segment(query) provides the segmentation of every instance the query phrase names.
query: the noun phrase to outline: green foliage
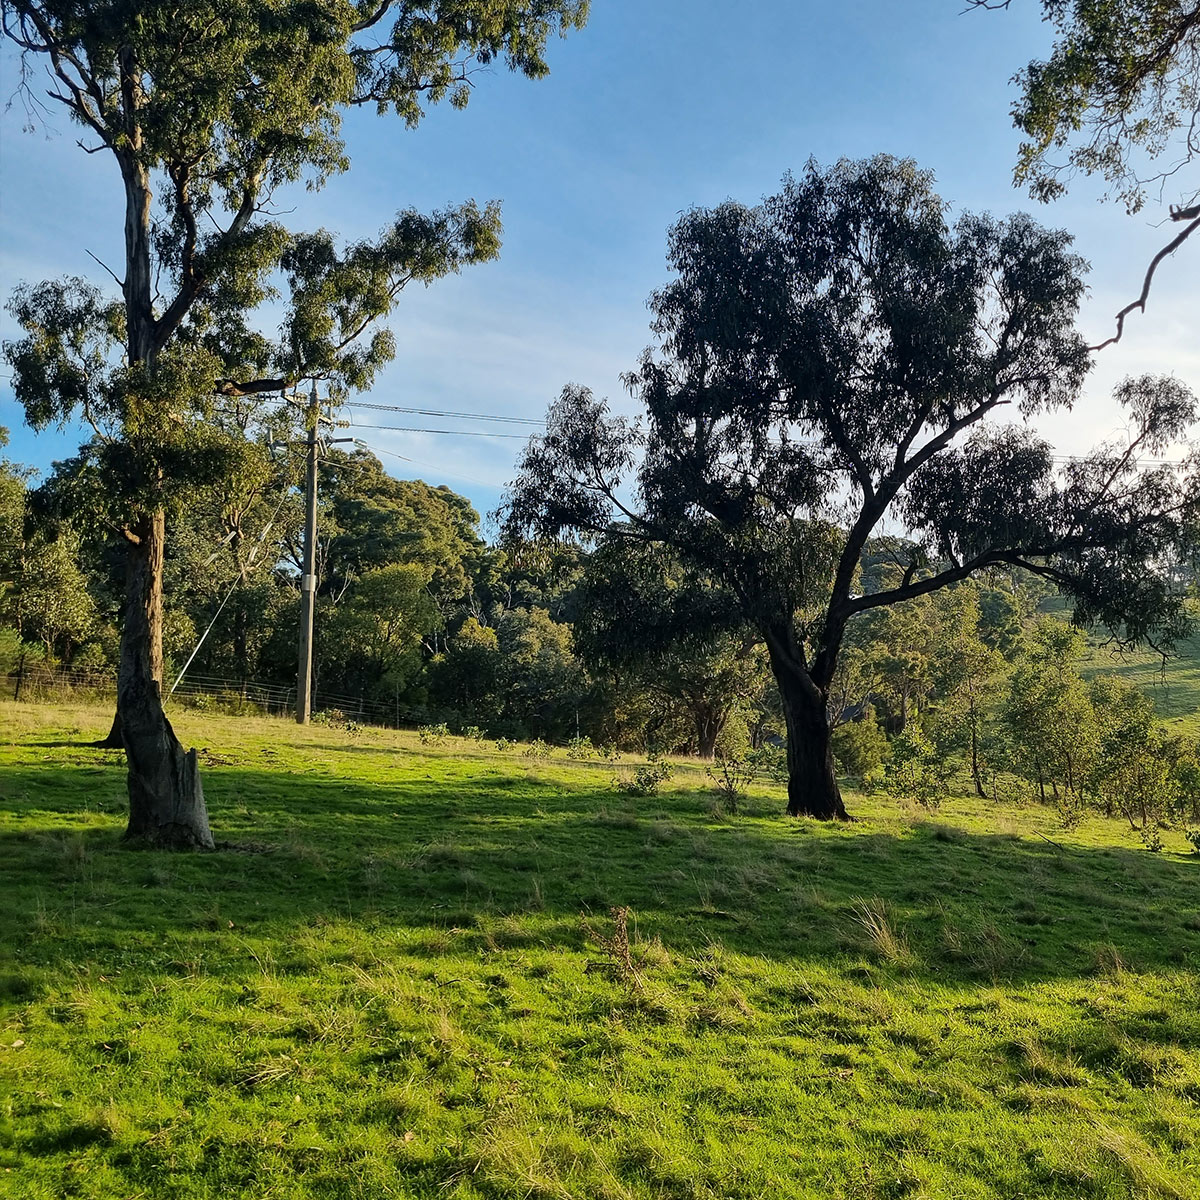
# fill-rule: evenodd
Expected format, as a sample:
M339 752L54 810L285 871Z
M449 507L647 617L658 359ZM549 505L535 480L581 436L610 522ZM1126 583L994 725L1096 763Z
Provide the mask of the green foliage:
M593 745L590 737L585 735L581 736L577 735L568 740L567 749L567 757L572 760L581 761L587 760L595 756L597 752Z
M4 1070L31 1085L12 1088L0 1154L21 1200L154 1195L165 1178L179 1200L275 1193L431 1197L759 1200L764 1197L1038 1197L1177 1200L1193 1195L1200 1159L1195 1129L1197 969L1196 859L1180 834L1163 830L1164 852L1148 855L1122 822L1090 816L1076 832L1060 834L1045 809L948 798L936 820L912 820L889 801L855 796L853 825L784 824L777 815L778 788L751 785L736 822L713 822L699 798L708 786L700 766L679 764L675 786L646 803L613 796L605 772L560 758L529 773L518 761L460 744L420 749L416 733L365 730L353 744L342 732L272 720L170 714L184 736L220 757L204 780L223 845L209 856L121 852L123 762L77 744L108 729L109 710L0 706L0 868L7 910L0 932ZM627 984L613 908L625 909L628 962L641 984ZM797 1113L829 1114L805 1123L803 1152L793 1154Z
M705 775L711 782L716 792L721 810L730 814L737 814L740 801L756 777L755 765L744 759L729 757L718 755L714 765L705 768Z
M450 733L448 726L444 723L419 726L418 735L422 745L442 745L448 740Z
M616 778L613 785L619 790L631 795L644 796L656 795L661 785L674 775L673 765L663 759L635 768L632 777Z
M1015 178L1042 201L1062 195L1072 174L1101 174L1132 213L1142 208L1148 187L1166 181L1191 160L1195 149L1189 138L1196 106L1196 80L1200 72L1200 14L1192 0L1041 0L1046 20L1053 25L1056 39L1048 60L1032 62L1016 77L1022 94L1013 111L1014 123L1028 139L1020 148ZM1149 175L1150 163L1179 158Z
M884 770L882 786L886 794L918 804L927 809L936 810L949 793L948 783L950 770L944 759L940 758L934 746L916 724L910 724L891 744L891 758Z
M534 759L545 759L550 757L552 752L552 746L542 739L537 738L530 743L523 752L524 757Z
M888 751L887 736L880 727L873 710L868 707L860 719L839 726L833 733L833 749L839 766L844 773L861 781L873 775L881 766Z

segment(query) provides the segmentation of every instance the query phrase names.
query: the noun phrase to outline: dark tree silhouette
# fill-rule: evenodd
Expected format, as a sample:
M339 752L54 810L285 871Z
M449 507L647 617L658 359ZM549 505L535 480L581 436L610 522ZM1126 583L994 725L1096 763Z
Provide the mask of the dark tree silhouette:
M1101 622L1127 637L1178 631L1181 601L1158 566L1191 514L1191 480L1167 466L1143 471L1137 458L1182 437L1193 416L1194 398L1174 380L1137 380L1121 390L1133 432L1126 446L1103 446L1087 460L1056 468L1050 448L1026 427L1036 414L1072 406L1088 367L1088 351L1073 327L1085 269L1062 233L1045 230L1026 217L964 216L951 226L929 176L910 162L881 157L822 170L814 163L756 209L733 203L685 214L669 234L669 260L676 277L650 300L658 342L627 380L646 411L644 425L615 417L585 389L569 386L549 412L547 433L530 441L501 511L510 537L621 536L662 543L723 582L765 641L782 698L788 734L789 814L845 817L831 756L827 700L847 626L858 614L932 591L999 564L1021 564L1075 596L1080 619ZM855 582L864 548L885 519L904 522L913 541L897 585L863 595ZM995 421L1008 410L1020 416L1015 426Z

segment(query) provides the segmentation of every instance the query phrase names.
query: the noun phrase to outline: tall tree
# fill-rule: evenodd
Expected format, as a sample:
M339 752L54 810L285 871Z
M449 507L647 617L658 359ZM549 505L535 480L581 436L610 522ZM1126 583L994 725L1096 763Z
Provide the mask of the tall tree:
M35 427L82 412L106 446L110 486L120 499L128 557L117 706L129 765L130 836L158 844L212 846L195 754L185 754L163 712L160 693L163 547L166 516L192 485L221 477L224 468L199 421L213 395L261 394L320 379L333 390L366 386L394 349L386 332L363 337L389 310L401 288L495 256L498 248L498 212L469 205L429 217L406 212L374 242L339 249L329 233L293 237L267 215L279 190L305 179L314 186L349 165L338 133L345 106L368 103L415 126L429 102L467 103L473 69L499 59L533 79L546 74L545 42L585 21L587 0L207 0L159 6L124 0L79 4L57 0L3 0L3 32L22 54L22 84L32 96L35 67L43 64L50 77L50 98L84 128L84 150L109 154L117 169L124 197L124 261L114 274L122 295L113 303L83 281L59 281L19 291L12 307L27 336L7 348L16 392ZM247 318L283 275L290 299L279 340L263 339Z
M1193 417L1194 398L1176 381L1143 380L1121 389L1133 433L1127 445L1103 447L1083 462L1056 469L1049 446L1020 426L1000 427L994 420L1013 406L1023 418L1072 405L1087 368L1089 354L1071 326L1082 290L1082 263L1069 252L1069 239L1018 215L1003 221L966 215L951 227L929 176L909 162L881 157L822 170L814 163L756 209L731 203L685 214L671 232L669 258L677 277L650 299L660 349L648 351L628 381L646 411L644 427L613 416L588 390L569 386L549 412L546 435L531 439L505 501L509 534L558 537L564 530L661 542L723 581L765 640L783 703L788 733L789 813L844 817L830 747L828 696L848 624L856 615L937 590L991 566L1016 563L1051 579L1075 596L1080 619L1104 622L1129 637L1177 624L1181 602L1158 567L1189 511L1192 485L1170 467L1140 472L1137 457L1182 436ZM889 513L907 525L913 547L897 585L865 594L855 586L864 547ZM636 500L622 485L636 465Z

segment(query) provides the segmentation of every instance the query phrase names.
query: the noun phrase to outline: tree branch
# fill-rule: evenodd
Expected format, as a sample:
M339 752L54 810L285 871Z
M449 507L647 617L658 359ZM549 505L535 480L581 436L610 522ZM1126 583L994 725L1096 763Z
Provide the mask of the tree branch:
M1154 256L1147 270L1139 297L1121 309L1116 318L1117 328L1115 335L1096 345L1090 346L1089 350L1096 352L1120 341L1123 334L1125 318L1136 309L1144 314L1155 272L1162 260L1174 252L1200 225L1200 205L1186 209L1172 211L1172 220L1190 220L1189 224L1169 243Z

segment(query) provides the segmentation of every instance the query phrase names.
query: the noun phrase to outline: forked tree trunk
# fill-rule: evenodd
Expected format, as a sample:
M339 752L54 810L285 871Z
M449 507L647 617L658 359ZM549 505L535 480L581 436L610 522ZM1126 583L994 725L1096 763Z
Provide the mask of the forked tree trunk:
M118 683L118 710L127 763L130 812L126 838L159 847L214 849L214 842L209 826L195 750L185 752L163 711L160 686L164 517L161 510L140 521L134 531L138 541L130 543L127 561L127 586Z
M801 675L800 670L772 651L771 662L782 700L787 736L788 798L787 814L794 817L807 816L825 820L850 820L841 796L834 765L832 742L825 695L812 680Z
M727 714L719 710L715 711L707 706L696 706L693 712L694 724L696 732L699 758L710 759L714 757L716 744L727 722Z

